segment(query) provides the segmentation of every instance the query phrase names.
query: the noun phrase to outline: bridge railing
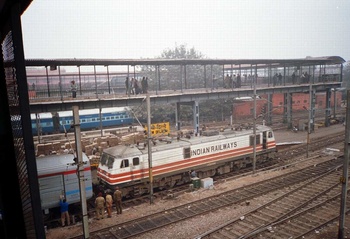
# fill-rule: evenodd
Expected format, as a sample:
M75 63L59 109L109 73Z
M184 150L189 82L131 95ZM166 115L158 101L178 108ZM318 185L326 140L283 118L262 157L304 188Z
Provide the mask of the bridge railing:
M73 80L77 88L77 98L97 98L101 96L125 97L125 95L132 97L137 94L141 94L145 93L141 84L141 80L145 75L148 79L148 91L154 94L160 94L166 92L185 92L191 90L203 90L207 91L218 90L233 90L237 88L253 88L253 83L258 87L269 87L315 83L340 82L342 78L340 65L336 65L327 68L320 66L301 68L290 67L286 68L275 68L259 69L257 77L248 71L236 69L225 70L220 74L215 77L205 73L201 72L186 78L182 72L180 76L171 75L164 73L152 78L148 73L143 74L139 72L129 73L107 73L95 72L81 73L80 71L75 73L61 73L56 70L49 73L45 67L35 73L27 72L28 92L30 100L67 99L74 98L71 89L71 84ZM137 79L140 90L134 90L127 91L125 81L127 75L130 79L134 78ZM230 80L228 81L226 76L230 76ZM238 78L239 74L240 80Z

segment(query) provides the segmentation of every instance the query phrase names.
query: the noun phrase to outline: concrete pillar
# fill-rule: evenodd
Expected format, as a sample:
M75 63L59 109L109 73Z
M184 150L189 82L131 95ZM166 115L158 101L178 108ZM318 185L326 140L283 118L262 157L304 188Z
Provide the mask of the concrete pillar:
M192 108L193 112L193 116L194 128L194 133L198 135L199 133L199 108L198 101L194 101L193 104Z
M179 120L180 104L178 101L176 104L175 112L175 116L176 130L180 130L181 128L181 122Z
M331 89L327 89L326 92L326 100L325 117L325 126L328 127L330 126L330 122L331 108Z
M267 107L267 125L271 126L272 124L272 107L273 109L272 100L273 96L272 94L268 94Z
M293 127L292 122L292 93L285 93L284 96L285 107L285 111L287 127L290 129Z

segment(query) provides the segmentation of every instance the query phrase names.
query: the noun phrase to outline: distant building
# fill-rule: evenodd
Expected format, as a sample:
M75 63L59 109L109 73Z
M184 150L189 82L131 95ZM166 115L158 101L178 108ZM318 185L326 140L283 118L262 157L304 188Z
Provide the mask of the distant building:
M242 118L253 115L254 103L254 100L249 101L243 101L239 103L233 103L233 117L237 119L242 117ZM310 103L309 102L309 94L301 93L294 93L292 99L292 111L295 112L304 110L304 107L309 108ZM272 114L276 114L280 115L283 114L284 108L284 95L277 93L272 95ZM266 112L267 108L267 95L261 95L261 99L257 99L256 110L256 114L259 115ZM316 98L315 109L325 109L326 105L326 92L320 92L316 94ZM341 108L342 98L342 92L336 92L336 106ZM331 107L334 107L334 96L332 91L332 95L330 98L330 103Z

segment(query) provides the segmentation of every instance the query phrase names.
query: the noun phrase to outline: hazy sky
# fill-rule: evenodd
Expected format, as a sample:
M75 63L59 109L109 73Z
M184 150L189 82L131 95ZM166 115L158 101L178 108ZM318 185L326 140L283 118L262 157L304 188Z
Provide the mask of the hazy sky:
M37 58L91 58L95 59L152 58L158 57L165 49L173 49L177 45L185 44L189 48L193 47L208 58L229 59L267 59L276 58L285 59L336 55L342 57L346 60L350 60L350 0L164 0L34 0L22 16L22 25L25 55L26 59Z

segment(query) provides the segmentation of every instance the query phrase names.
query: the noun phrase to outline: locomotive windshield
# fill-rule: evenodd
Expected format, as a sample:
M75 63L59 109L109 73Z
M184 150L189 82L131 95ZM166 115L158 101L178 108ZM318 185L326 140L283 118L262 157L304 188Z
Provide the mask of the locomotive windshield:
M115 158L112 156L108 154L104 153L103 153L100 161L101 165L107 165L109 169L113 167L113 165Z

